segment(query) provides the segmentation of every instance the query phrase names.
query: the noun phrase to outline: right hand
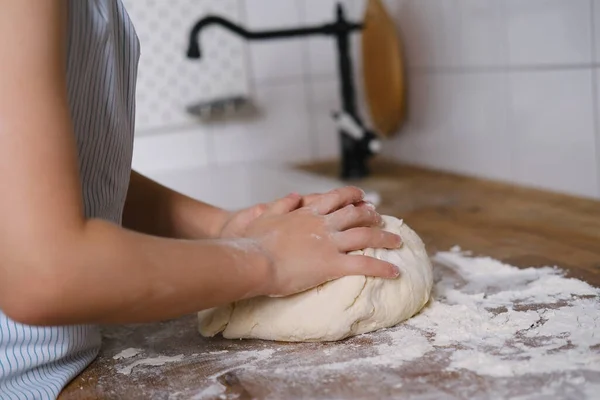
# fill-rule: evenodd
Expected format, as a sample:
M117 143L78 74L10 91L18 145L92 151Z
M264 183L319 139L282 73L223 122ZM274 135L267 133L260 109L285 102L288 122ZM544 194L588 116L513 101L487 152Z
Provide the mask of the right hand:
M248 225L244 236L255 241L270 261L272 269L269 280L265 284L261 294L272 296L285 296L306 290L328 281L349 275L362 275L387 278L396 278L399 274L398 268L390 263L366 256L345 254L355 250L361 250L368 247L393 249L401 246L401 240L397 235L381 230L381 217L371 205L362 202L364 194L359 188L347 187L320 196L301 208L297 208L300 199L289 195L285 201L275 202L261 215Z

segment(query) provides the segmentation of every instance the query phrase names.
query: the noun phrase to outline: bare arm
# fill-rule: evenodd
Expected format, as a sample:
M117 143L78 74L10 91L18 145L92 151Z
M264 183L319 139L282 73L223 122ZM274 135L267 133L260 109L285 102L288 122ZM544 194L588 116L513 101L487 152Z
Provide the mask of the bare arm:
M160 238L133 232L104 221L84 219L76 157L76 151L68 107L65 71L65 2L61 0L0 0L0 37L11 39L0 41L0 183L0 310L20 322L39 325L50 324L137 322L163 319L252 296L290 294L345 275L398 276L395 267L378 260L346 255L350 251L367 247L397 247L399 238L371 227L380 219L373 210L363 206L355 207L363 197L354 189L335 192L293 212L303 199L293 196L274 203L241 234L235 241L213 240L190 241ZM168 222L156 232L173 232ZM183 228L178 236L186 236L189 229Z
M220 231L230 214L224 210L195 200L165 187L134 171L131 175L131 179L123 216L123 225L128 228L137 231L158 236L189 239L214 238L219 236Z
M86 221L83 217L74 140L67 101L64 60L65 10L63 1L0 0L0 36L11 39L0 42L0 182L3 187L0 206L0 308L14 318L38 324L53 323L141 321L169 317L260 292L261 282L268 282L268 264L260 252L232 247L223 242L190 242L160 239L133 233L99 220Z

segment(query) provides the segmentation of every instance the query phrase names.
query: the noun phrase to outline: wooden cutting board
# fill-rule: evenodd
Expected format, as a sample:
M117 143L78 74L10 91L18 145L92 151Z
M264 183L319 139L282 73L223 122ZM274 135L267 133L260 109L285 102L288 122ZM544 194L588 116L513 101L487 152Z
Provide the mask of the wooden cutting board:
M400 128L406 117L406 85L404 73L405 70L401 44L396 26L380 0L368 0L364 22L365 27L362 33L362 62L364 74L363 78L368 106L372 122L377 132L384 137L388 137L396 133Z

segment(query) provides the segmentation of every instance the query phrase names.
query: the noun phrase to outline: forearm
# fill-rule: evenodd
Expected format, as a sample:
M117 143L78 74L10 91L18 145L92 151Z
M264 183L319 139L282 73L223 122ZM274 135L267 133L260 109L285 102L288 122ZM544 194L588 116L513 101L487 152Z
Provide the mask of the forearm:
M123 226L136 231L158 236L189 239L212 238L216 237L220 228L229 214L226 211L201 202L169 189L136 172L132 172L123 218Z
M237 300L259 295L270 274L270 263L253 243L245 241L231 242L214 240L208 241L192 241L156 238L121 229L100 221L92 221L86 229L85 243L89 250L80 250L81 262L73 264L79 269L91 262L88 273L79 275L70 285L73 299L86 299L88 304L64 313L81 320L87 315L94 321L107 323L152 321L177 316Z
M114 225L101 221L90 221L77 241L71 243L70 248L54 266L53 278L43 284L54 288L30 307L34 315L32 319L35 324L127 323L154 321L179 316L236 300L260 295L271 271L270 262L252 242L246 241L229 242L220 240L192 241L157 238L122 229Z

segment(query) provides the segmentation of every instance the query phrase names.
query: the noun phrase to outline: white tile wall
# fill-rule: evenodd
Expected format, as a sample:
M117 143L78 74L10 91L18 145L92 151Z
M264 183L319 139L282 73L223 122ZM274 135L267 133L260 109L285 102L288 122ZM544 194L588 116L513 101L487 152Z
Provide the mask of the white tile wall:
M595 124L594 125L596 137L595 139L596 145L596 150L595 157L596 155L597 177L597 186L599 189L599 195L600 193L600 104L599 100L600 92L600 70L597 68L593 70L593 77L595 90L593 94L594 96L594 120Z
M214 146L214 153L219 163L227 163L247 161L266 160L290 162L298 162L311 158L311 144L309 138L309 119L306 107L307 103L302 82L290 82L257 87L255 95L255 101L262 115L257 118L242 122L217 124L212 128L211 133Z
M385 154L400 161L580 195L600 198L600 79L600 0L384 0L405 43L409 88L409 121L395 138L385 143ZM239 45L243 51L236 51L235 37L216 29L205 40L217 59L227 46L230 61L243 68L243 81L209 77L210 90L203 86L218 63L207 60L186 66L191 72L176 76L178 82L148 81L146 70L171 63L174 50L161 48L185 41L189 24L174 25L168 18L147 18L152 9L144 6L148 0L126 0L136 21L136 13L147 14L137 23L146 52L140 67L140 115L150 116L137 123L140 128L136 144L135 165L145 170L162 170L197 165L255 160L275 160L298 161L339 155L338 137L329 114L339 106L335 43L326 37ZM335 0L171 0L167 14L199 17L211 6L255 30L329 22L333 17ZM155 107L177 115L187 100L223 93L227 87L250 94L263 112L254 120L202 125L188 118L168 119ZM342 0L351 19L360 19L367 0ZM159 83L167 92L170 87L185 88L188 94L174 101L151 86ZM360 76L359 37L355 35L355 68ZM168 30L167 39L153 33ZM230 73L216 69L216 73L226 77ZM357 79L357 91L362 94L361 81Z
M408 64L417 67L429 67L452 66L458 62L455 51L456 43L459 43L460 25L456 6L457 0L440 1L436 0L413 0L404 2L395 16L404 39L405 43Z
M254 77L257 82L267 82L275 80L300 78L305 74L304 50L303 41L299 39L291 39L281 40L277 39L272 41L260 41L250 42L249 46ZM246 0L243 4L247 15L246 24L249 29L257 30L278 29L297 26L301 24L300 5L294 1L268 0Z
M591 0L507 0L508 16L509 50L510 63L517 65L538 65L542 64L557 65L575 65L588 64L592 61L591 30Z
M212 155L209 149L207 138L208 134L206 131L193 128L185 128L181 129L174 129L167 134L158 133L145 135L142 140L136 139L134 152L133 163L134 167L138 170L150 173L206 165L213 161Z
M449 128L451 133L446 147L444 151L453 154L454 163L449 169L464 173L499 179L511 174L511 147L507 115L509 106L508 99L507 77L505 73L476 73L474 74L458 74L454 76L452 101L453 101L451 120ZM472 169L477 164L477 170Z
M411 118L406 130L386 150L386 155L396 156L413 164L422 165L500 180L511 173L511 144L507 137L509 133L507 126L508 96L506 73L447 74L438 74L418 73L413 76L410 92Z
M509 47L507 31L507 2L494 0L460 0L457 5L460 23L459 41L450 48L457 48L455 58L456 64L461 66L490 67L506 66L508 62Z
M336 44L332 38L326 37L314 37L306 40L308 48L308 73L312 75L329 75L334 76L337 71L337 59L335 49ZM316 25L330 23L335 17L335 7L338 2L343 3L348 14L347 18L354 20L359 18L358 7L354 0L304 0L300 3L303 10L303 22L307 25ZM355 40L358 41L358 35Z
M310 112L312 121L311 132L313 136L315 145L313 150L317 158L324 159L340 157L340 148L338 135L331 113L340 109L339 83L334 79L326 79L324 80L315 80L310 83Z
M592 90L593 84L591 70L584 70L529 71L512 73L510 80L513 114L511 130L514 136L514 151L515 181L529 185L570 192L586 196L594 196L598 194L595 145L594 119L592 101Z
M600 60L600 0L592 0L591 6L592 8L592 19L591 23L592 25L593 57L595 63L598 63Z

